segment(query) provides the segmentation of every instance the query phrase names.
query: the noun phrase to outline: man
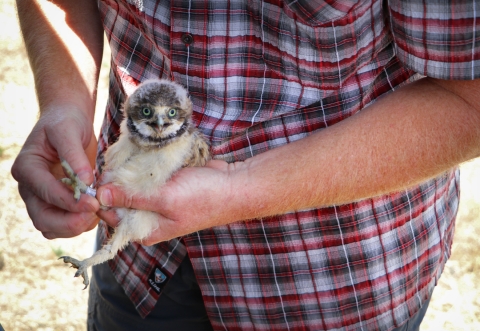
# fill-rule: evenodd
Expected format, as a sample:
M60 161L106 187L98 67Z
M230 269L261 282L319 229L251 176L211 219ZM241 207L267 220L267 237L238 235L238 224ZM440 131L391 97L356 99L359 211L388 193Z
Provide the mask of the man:
M138 83L149 78L170 78L185 86L192 97L195 123L210 141L214 160L205 167L182 169L152 199L130 198L110 184L98 189L97 196L103 205L152 210L159 213L158 229L145 242L132 244L111 263L94 268L89 315L89 329L142 329L149 328L210 329L229 330L267 329L272 330L417 330L437 280L450 253L459 192L457 164L480 155L480 99L477 94L480 83L480 27L475 3L447 4L421 4L405 1L344 3L317 1L193 2L109 1L94 2L54 2L18 1L19 15L32 65L42 115L11 170L35 226L48 238L74 236L97 225L96 211L110 226L119 222L108 212L98 212L99 202L85 195L76 204L69 191L56 181L59 157L65 158L88 184L93 182L91 163L95 142L91 126L101 50L101 20L112 50L111 84L106 118L99 141L97 164L101 166L103 153L116 139L123 101ZM158 270L167 279L160 289L150 285ZM109 235L104 221L99 229L100 243Z

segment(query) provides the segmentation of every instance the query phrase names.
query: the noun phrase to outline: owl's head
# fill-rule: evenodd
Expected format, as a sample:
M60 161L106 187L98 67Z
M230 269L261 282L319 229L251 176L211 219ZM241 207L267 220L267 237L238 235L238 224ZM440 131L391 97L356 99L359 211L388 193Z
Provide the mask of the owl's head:
M124 114L126 117L126 123L130 138L136 144L143 147L147 147L162 146L174 140L187 131L189 125L192 112L192 104L185 89L180 85L171 81L165 80L147 80L138 86L136 90L128 97L124 105Z

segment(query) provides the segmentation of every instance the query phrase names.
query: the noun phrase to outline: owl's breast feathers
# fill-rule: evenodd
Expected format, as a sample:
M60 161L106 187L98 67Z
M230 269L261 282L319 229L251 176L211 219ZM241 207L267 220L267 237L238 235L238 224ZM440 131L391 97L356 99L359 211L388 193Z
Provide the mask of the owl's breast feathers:
M105 155L105 165L101 183L112 182L116 185L123 187L125 191L133 195L137 195L150 196L174 174L178 170L183 167L192 166L203 166L210 159L210 155L208 146L200 132L196 128L191 127L187 124L185 130L181 135L177 135L173 138L155 148L141 148L135 144L123 134L117 142L110 146ZM124 119L123 125L128 125Z

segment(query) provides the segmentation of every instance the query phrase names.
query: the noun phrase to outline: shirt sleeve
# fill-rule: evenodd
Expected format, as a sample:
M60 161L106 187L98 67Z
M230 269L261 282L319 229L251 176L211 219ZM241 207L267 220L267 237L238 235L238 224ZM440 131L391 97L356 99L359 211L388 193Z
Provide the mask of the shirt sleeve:
M475 79L480 77L480 1L442 1L394 0L389 2L390 21L392 33L396 44L397 56L406 67L426 76L442 79Z

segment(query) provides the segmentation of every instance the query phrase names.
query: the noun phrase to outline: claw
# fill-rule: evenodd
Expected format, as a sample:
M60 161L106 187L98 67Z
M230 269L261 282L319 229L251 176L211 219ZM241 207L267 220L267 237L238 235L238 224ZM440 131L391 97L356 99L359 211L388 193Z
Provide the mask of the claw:
M82 276L83 280L84 280L83 283L85 286L83 290L84 290L88 287L89 283L89 279L87 271L84 267L82 261L77 260L68 256L63 256L58 259L63 259L64 264L65 263L70 263L72 268L75 268L79 270L75 273L74 277L77 277Z

